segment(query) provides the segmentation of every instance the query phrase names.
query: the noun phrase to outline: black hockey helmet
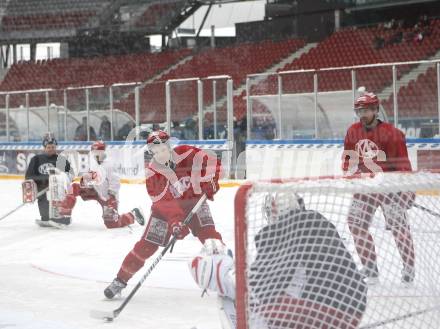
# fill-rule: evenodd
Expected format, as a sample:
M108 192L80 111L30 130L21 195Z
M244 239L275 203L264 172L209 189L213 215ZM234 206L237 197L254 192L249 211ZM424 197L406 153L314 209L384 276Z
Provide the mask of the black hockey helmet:
M45 148L48 144L52 144L57 145L58 143L53 134L54 133L47 132L43 137L42 144Z

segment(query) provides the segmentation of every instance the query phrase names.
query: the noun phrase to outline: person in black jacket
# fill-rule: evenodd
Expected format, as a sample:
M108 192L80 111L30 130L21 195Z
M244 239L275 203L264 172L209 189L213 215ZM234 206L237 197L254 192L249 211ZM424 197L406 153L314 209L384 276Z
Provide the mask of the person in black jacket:
M70 163L64 158L59 157L56 152L57 142L55 138L49 134L44 137L43 141L44 153L35 155L30 162L25 175L26 180L30 179L36 182L38 192L39 192L47 188L49 184L49 172L52 170L60 170L72 175ZM70 218L49 218L49 203L45 192L42 195L38 197L38 205L41 218L41 222L47 222L48 226L54 225L52 226L66 225L70 225ZM37 223L41 223L38 220Z
M367 286L352 257L346 248L334 225L317 211L306 210L302 198L290 193L267 194L264 201L263 213L269 223L255 235L256 259L250 266L249 279L252 312L257 318L264 319L268 328L273 329L283 328L334 329L338 328L353 329L358 327L367 304Z

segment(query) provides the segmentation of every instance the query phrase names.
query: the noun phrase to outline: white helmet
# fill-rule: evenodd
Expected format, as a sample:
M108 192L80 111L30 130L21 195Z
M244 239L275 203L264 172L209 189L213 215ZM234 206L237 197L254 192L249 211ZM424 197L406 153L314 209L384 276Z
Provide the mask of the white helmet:
M298 210L305 210L304 200L296 193L290 193L281 192L277 193L270 193L265 196L263 204L263 217L267 220L269 224L274 222L280 218L285 217L293 211Z

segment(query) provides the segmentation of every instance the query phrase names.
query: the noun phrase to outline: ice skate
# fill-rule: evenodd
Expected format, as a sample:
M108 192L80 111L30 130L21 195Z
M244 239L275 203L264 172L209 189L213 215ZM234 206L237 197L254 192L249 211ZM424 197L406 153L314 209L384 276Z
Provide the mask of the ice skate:
M120 295L121 291L128 285L117 278L115 278L112 282L104 291L104 295L109 299L113 299L116 295Z
M142 212L139 208L135 208L130 212L133 214L134 218L138 223L139 225L143 226L145 223L145 219Z

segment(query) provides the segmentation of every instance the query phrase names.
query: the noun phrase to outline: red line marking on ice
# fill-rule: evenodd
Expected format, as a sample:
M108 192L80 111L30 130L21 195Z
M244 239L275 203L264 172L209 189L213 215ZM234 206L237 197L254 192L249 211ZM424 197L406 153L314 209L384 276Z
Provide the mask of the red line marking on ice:
M54 275L70 278L76 279L84 281L91 281L101 283L109 283L108 281L104 281L91 279L84 278L77 276L61 273L49 270L37 265L31 263L30 266L40 271Z

